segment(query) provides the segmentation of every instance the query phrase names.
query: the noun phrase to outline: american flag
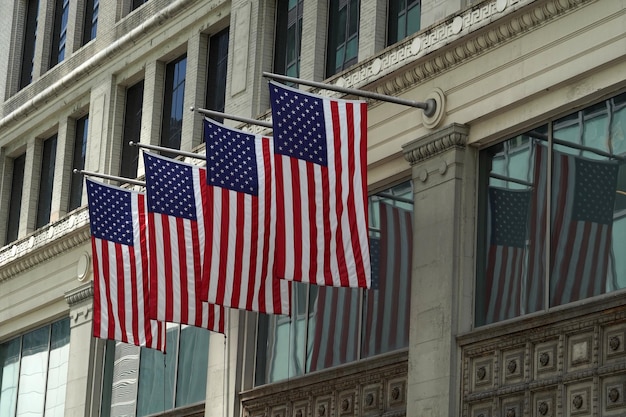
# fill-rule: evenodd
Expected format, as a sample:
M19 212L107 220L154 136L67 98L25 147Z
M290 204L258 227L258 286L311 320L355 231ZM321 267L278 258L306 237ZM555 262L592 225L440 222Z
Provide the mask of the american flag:
M202 273L205 250L205 230L206 216L204 203L206 199L206 173L204 169L168 158L144 152L148 212L149 242L148 246L151 259L149 276L151 288L150 297L151 310L150 315L158 320L186 324L224 333L224 307L201 301L200 297Z
M149 290L148 277L147 221L145 196L140 193L92 181L87 179L86 183L88 195L94 277L94 318L93 335L99 338L110 339L165 351L165 324L149 318L148 294Z
M525 270L525 262L527 231L531 194L531 190L518 190L489 187L489 237L486 273L486 323L492 323L521 315L522 288Z
M370 237L370 242L372 265L372 284L371 289L365 291L365 317L363 345L363 356L366 357L408 346L412 259L412 211L385 203L380 203L380 237Z
M272 268L274 260L274 244L276 237L276 209L273 152L273 143L271 139L228 128L207 118L204 125L207 158L207 202L204 206L208 220L205 224L208 239L202 295L209 302L229 307L273 314L290 314L291 282L274 278Z
M613 216L619 166L616 161L597 161L566 154L558 151L553 151L553 177L551 259L550 296L552 306L558 305L605 293L608 273L609 257L611 251Z
M357 326L360 316L359 299L361 290L354 288L342 288L319 286L310 286L313 300L313 318L308 330L314 334L309 336L307 365L310 372L335 366L356 360L356 355L358 344L358 331Z
M366 102L329 99L270 82L270 91L276 159L277 207L276 275L286 279L323 285L370 288L370 260L367 229L367 182L366 178L367 150L367 107Z

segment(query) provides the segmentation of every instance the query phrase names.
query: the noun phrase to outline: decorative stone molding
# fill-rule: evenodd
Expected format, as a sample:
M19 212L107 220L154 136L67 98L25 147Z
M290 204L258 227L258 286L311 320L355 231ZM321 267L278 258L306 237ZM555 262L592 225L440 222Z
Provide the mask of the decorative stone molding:
M626 352L616 353L610 341L626 333L626 304L613 306L605 300L582 310L578 308L569 309L569 314L560 311L560 320L550 317L536 317L518 322L487 327L457 338L462 351L462 389L463 415L472 416L483 414L486 408L500 409L500 415L516 415L557 416L557 410L563 410L563 415L626 415L626 402L620 400L626 387ZM500 378L491 380L490 374ZM514 368L511 361L514 357L516 363ZM509 377L519 371L518 377Z
M429 134L407 144L402 146L405 159L412 165L413 165L453 148L464 148L467 144L469 133L469 127L457 123L453 123L439 130Z
M92 299L94 292L93 286L93 282L91 281L65 293L65 298L70 307L73 307L80 304L85 301Z
M32 235L19 241L14 244L0 249L0 282L7 280L32 267L51 259L88 241L90 237L88 210L84 208L64 218L57 222L37 231Z
M406 415L406 387L408 368L408 351L401 351L379 357L364 360L336 368L297 378L262 386L240 394L244 416L259 417L274 417L274 410L283 409L286 416L296 416L310 409L309 417L328 417L373 415Z

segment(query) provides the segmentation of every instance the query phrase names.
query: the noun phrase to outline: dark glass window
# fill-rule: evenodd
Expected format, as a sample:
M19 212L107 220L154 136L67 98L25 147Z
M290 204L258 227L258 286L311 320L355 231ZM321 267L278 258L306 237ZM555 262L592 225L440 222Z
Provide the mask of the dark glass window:
M4 417L11 417L29 415L52 417L60 417L64 416L65 406L66 386L68 374L70 328L69 319L65 319L47 326L37 329L23 335L0 344L0 415Z
M180 150L181 140L182 125L184 106L184 95L187 59L186 54L167 64L165 78L165 86L163 110L161 137L161 146Z
M372 284L369 290L317 286L294 282L292 297L292 316L284 316L259 314L255 384L260 385L293 377L408 347L411 273L413 200L410 181L369 197L370 247L372 274Z
M76 127L73 151L73 164L71 168L80 170L84 169L87 144L89 116L84 116L76 121ZM70 199L68 209L69 212L81 206L83 190L83 180L82 176L72 175L70 191Z
M24 28L24 32L22 58L21 66L20 81L19 87L21 89L28 85L32 82L33 75L36 40L36 36L38 19L39 0L28 0Z
M97 33L98 18L99 10L99 0L85 0L85 12L83 30L83 37L82 44L84 45L95 38Z
M54 15L54 24L52 38L52 43L50 61L50 66L51 68L64 60L66 51L67 32L69 13L69 0L56 0L56 3Z
M421 8L421 0L389 0L388 21L387 45L393 44L420 30Z
M225 107L226 85L227 66L228 56L229 28L227 28L209 38L209 51L208 76L206 94L206 109L224 112ZM221 122L224 118L213 118Z
M626 288L626 261L619 254L626 243L626 143L622 133L626 127L626 93L615 97L559 119L481 151L480 170L479 211L481 215L476 293L476 325L488 324Z
M358 58L358 46L359 16L360 0L331 0L329 10L328 40L327 51L327 59L326 76L329 77L343 70L356 63Z
M57 142L57 134L43 142L43 149L39 191L38 198L38 203L36 223L36 228L42 227L49 223L50 219L52 199L54 178L54 173Z
M137 174L139 154L139 148L135 146L130 146L128 142L140 143L142 112L144 85L143 80L131 86L126 91L126 104L124 120L124 127L122 141L122 149L120 175L126 178L136 178Z
M274 65L274 71L279 74L283 74L293 77L298 77L299 73L301 50L303 8L304 0L279 0L277 7L277 17Z
M131 7L131 11L136 9L148 1L149 0L132 0Z
M13 159L13 169L8 217L6 242L7 244L18 239L19 225L20 221L21 203L23 190L25 163L25 154L23 154Z

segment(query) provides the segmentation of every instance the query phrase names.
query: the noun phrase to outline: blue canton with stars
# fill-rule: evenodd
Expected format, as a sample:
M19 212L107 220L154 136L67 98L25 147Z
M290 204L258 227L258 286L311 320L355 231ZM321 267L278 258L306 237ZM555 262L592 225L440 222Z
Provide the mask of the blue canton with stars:
M304 160L324 166L328 166L327 147L327 140L325 126L323 99L288 88L275 83L270 83L270 90L275 147L275 153Z
M529 190L513 190L490 187L489 192L491 211L491 245L524 248L526 243L528 215L531 194Z
M133 246L133 229L131 207L131 192L102 185L88 180L86 180L89 203L89 210L91 230L92 235L96 238L116 243Z
M148 209L150 212L159 213L171 216L193 220L197 220L196 214L193 179L192 174L192 167L175 161L155 156L144 152L144 160L146 168L146 184Z
M258 195L258 176L255 147L255 136L240 131L232 130L209 120L204 120L204 131L206 146L207 172L207 184L253 195Z
M616 181L619 168L617 163L589 161L576 158L575 187L573 215L575 220L580 221L588 221L608 225L612 224L617 185Z

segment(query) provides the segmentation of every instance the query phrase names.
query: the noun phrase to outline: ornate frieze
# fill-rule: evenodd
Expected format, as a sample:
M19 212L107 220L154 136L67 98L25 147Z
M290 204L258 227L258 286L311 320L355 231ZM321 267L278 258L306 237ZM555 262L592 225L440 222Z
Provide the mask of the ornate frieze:
M306 376L259 387L241 394L241 399L245 417L340 417L344 416L395 415L401 416L406 415L406 398L408 363L408 352L402 351L396 353L366 360Z
M569 317L552 317L550 322L537 318L515 323L480 330L458 338L462 351L462 374L463 416L497 415L534 416L601 416L624 415L626 411L626 403L623 397L626 386L626 351L620 349L626 330L626 305L604 309L598 307L601 303L584 311L570 312Z
M40 229L28 237L0 249L0 282L11 278L24 271L67 251L85 243L90 238L88 211L85 207L78 211L45 228Z

